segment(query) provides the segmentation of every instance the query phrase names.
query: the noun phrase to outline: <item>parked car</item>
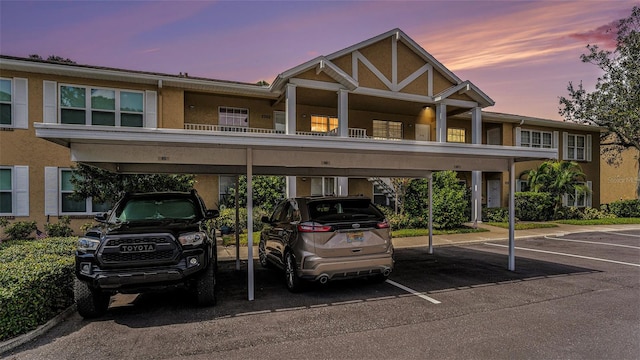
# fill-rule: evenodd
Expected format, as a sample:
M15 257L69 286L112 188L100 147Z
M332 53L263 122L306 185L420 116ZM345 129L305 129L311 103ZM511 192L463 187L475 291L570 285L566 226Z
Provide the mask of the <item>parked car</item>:
M81 316L88 318L100 316L106 312L111 295L118 293L135 293L151 289L165 288L184 285L193 290L200 305L213 305L215 301L216 251L214 230L208 230L204 221L218 216L218 210L207 210L200 196L193 190L189 192L163 192L127 194L107 213L95 215L100 225L92 229L79 239L75 259L76 280L74 290L77 309Z
M263 217L262 221L268 225L261 233L259 247L259 260L263 267L274 266L284 270L286 286L292 292L299 291L302 281L316 281L324 284L329 280L359 277L372 277L377 280L384 281L394 269L394 252L391 240L389 224L384 215L368 198L360 196L352 197L305 197L288 199L278 204L270 217Z

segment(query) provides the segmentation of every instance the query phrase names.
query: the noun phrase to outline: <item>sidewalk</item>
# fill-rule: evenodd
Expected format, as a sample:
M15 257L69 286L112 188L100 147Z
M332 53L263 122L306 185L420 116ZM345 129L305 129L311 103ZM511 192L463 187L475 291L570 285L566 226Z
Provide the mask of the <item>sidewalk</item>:
M575 225L557 224L557 227L525 230L516 230L515 235L516 239L547 236L561 236L572 233L591 232L621 231L630 230L640 230L640 224L600 225ZM478 227L490 230L486 232L444 235L433 235L433 246L452 245L479 242L503 240L508 240L510 230L502 228L478 223ZM420 236L414 237L392 238L394 248L427 247L429 241L428 236ZM218 245L218 259L222 261L236 260L236 250L235 246L226 246ZM248 247L240 247L240 259L247 259L248 251ZM252 254L254 259L258 259L258 248L254 245Z

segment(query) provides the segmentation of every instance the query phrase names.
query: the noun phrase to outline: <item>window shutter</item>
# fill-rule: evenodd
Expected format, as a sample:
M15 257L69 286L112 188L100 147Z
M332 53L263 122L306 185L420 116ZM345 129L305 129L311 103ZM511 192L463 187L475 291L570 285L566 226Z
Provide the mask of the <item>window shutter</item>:
M516 188L516 192L521 192L522 186L522 180L516 180L516 184L515 182Z
M13 78L13 110L14 128L24 129L28 129L29 122L28 115L28 80L23 78Z
M562 199L562 204L564 207L568 206L568 196L565 192L565 194L563 194Z
M592 181L587 181L586 183L588 190L588 192L586 196L586 207L592 207Z
M14 174L15 184L15 202L16 206L15 215L18 216L29 216L29 166L14 166L15 176Z
M150 128L158 128L157 113L157 91L145 91L145 98L146 96L145 105L145 127Z
M567 132L563 132L563 153L561 158L564 160L567 160L568 150L568 134Z
M59 207L58 202L59 191L58 180L58 167L45 167L45 215L52 215L57 216Z
M558 147L559 136L559 132L558 131L554 131L553 133L552 140L552 148L557 149Z
M586 158L585 156L586 161L591 162L592 160L592 134L591 136L590 134L586 136L586 148L585 150L586 154Z
M57 83L53 81L49 81L43 80L43 123L57 123Z
M514 138L515 146L521 146L521 129L520 127L516 127L515 129L514 127Z

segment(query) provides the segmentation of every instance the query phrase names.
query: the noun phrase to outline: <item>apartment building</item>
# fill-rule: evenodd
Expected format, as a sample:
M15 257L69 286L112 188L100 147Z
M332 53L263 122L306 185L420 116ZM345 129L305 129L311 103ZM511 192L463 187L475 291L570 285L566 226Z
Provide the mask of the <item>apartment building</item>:
M398 28L329 55L321 56L281 73L269 86L265 85L146 72L0 56L0 216L18 220L36 220L40 226L61 216L70 216L76 229L109 206L89 200L72 200L71 166L77 161L122 173L196 173L196 187L210 207L217 205L237 174L287 175L287 195L362 194L384 201L390 195L385 179L392 177L428 177L431 171L456 170L473 192L473 217L478 217L482 206L507 206L510 190L510 178L550 157L578 161L587 175L587 183L593 191L588 197L577 193L567 199L577 206L599 206L600 193L599 128L486 111L495 102L471 82L460 79ZM516 180L516 190L521 190L522 182Z

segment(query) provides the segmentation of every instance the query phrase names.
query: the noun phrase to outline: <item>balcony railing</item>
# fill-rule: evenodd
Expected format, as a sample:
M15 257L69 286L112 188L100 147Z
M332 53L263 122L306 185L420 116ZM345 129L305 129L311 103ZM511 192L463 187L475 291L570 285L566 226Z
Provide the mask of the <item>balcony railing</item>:
M255 128L239 126L203 124L185 123L183 128L187 130L221 132L248 133L271 134L285 134L285 131L272 129L260 128ZM296 135L309 136L338 136L337 129L329 132L296 131ZM372 138L366 134L366 129L358 128L349 128L349 137L354 138Z

